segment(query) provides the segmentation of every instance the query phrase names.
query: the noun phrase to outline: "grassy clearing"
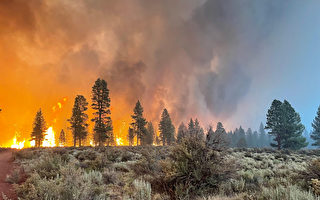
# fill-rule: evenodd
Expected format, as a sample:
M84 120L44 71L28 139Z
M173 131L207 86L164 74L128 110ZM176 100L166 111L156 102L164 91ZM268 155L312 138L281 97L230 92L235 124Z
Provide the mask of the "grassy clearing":
M315 196L319 195L320 163L320 151L313 150L303 151L278 151L267 149L230 149L225 152L217 152L207 148L202 143L192 140L176 146L160 147L151 146L143 147L65 148L37 149L27 149L16 152L14 156L21 167L20 171L27 175L26 181L20 184L15 184L16 192L21 199L128 199L201 199L215 200L226 199L230 200L241 199L274 199L303 200L320 199ZM12 177L13 183L19 180L19 170Z

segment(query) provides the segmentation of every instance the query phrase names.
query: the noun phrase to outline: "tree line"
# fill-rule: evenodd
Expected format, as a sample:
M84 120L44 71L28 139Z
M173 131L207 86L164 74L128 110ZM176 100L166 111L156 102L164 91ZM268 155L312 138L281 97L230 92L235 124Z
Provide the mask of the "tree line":
M112 121L111 118L110 103L109 90L107 84L105 80L99 78L95 82L92 88L91 97L91 108L94 110L93 115L94 117L90 120L94 122L93 135L94 143L99 146L110 145L114 145L115 141L114 141ZM77 95L74 101L74 105L72 109L72 114L68 121L70 125L69 128L71 130L73 137L73 146L82 146L88 135L88 117L87 112L89 104L86 99L83 95ZM31 134L31 140L35 141L35 147L40 147L44 139L46 128L47 130L46 124L41 109L37 113L33 125L33 130ZM59 145L64 146L66 142L66 133L62 129L59 136Z
M210 126L206 131L201 127L198 119L190 119L187 125L182 122L176 131L167 108L163 109L158 127L159 135L154 127L153 123L147 121L143 114L143 108L141 103L138 99L131 115L132 121L128 130L127 137L130 146L135 145L171 145L175 143L181 143L184 138L189 137L193 137L198 140L204 140L208 146L219 149L225 147L251 148L272 147L279 149L300 149L306 147L308 143L302 134L305 129L301 122L300 116L294 109L288 101L282 102L278 100L273 101L267 113L267 121L265 126L261 123L258 131L254 131L250 128L245 131L241 126L233 131L226 132L221 122L218 122L215 130ZM93 140L96 146L115 145L115 140L113 130L110 107L111 99L110 99L108 86L106 81L99 78L95 82L92 88L91 95L91 107L94 112L91 121L94 122L93 135ZM68 120L70 129L72 133L74 146L82 146L88 135L88 117L87 112L89 103L83 95L77 95L75 98L71 116ZM40 147L44 139L44 135L47 128L41 109L36 114L30 139L35 141L35 146ZM320 147L320 106L312 124L313 130L310 136L314 141L313 146ZM66 134L62 129L59 136L59 145L63 147L66 143Z

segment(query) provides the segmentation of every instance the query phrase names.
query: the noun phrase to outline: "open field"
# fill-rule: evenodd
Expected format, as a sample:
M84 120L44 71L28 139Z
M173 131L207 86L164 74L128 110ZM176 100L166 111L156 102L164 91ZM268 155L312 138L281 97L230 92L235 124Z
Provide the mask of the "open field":
M15 160L21 167L16 169L8 180L13 183L21 183L15 185L16 194L22 199L280 199L317 199L316 194L320 194L319 185L320 171L320 150L282 151L267 149L230 149L223 152L214 152L203 146L199 148L192 148L189 143L189 147L182 145L159 147L154 146L138 147L110 147L94 148L90 147L74 148L25 149L14 153Z

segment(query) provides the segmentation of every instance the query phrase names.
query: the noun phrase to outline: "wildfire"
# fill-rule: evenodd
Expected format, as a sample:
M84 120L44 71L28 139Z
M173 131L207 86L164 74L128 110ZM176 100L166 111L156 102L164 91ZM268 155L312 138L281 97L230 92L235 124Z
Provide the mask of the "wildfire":
M49 127L45 134L44 140L42 146L45 147L54 147L56 146L55 141L55 134L52 127Z
M123 145L123 143L122 138L117 138L116 141L117 146L119 146Z
M25 140L21 142L17 142L17 138L16 135L13 139L13 145L12 143L11 148L17 149L21 149L24 148Z

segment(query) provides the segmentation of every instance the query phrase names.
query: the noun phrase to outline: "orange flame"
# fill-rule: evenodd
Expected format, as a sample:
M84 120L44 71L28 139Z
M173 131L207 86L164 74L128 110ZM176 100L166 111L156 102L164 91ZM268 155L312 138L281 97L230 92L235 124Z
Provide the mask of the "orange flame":
M11 148L17 149L21 149L24 148L25 140L21 142L17 142L17 138L16 135L13 139L13 145L12 143Z
M43 142L42 146L45 147L54 147L56 146L55 141L55 134L52 127L49 127L45 133L44 141Z
M117 146L121 146L124 145L122 139L123 138L117 138L116 141Z

